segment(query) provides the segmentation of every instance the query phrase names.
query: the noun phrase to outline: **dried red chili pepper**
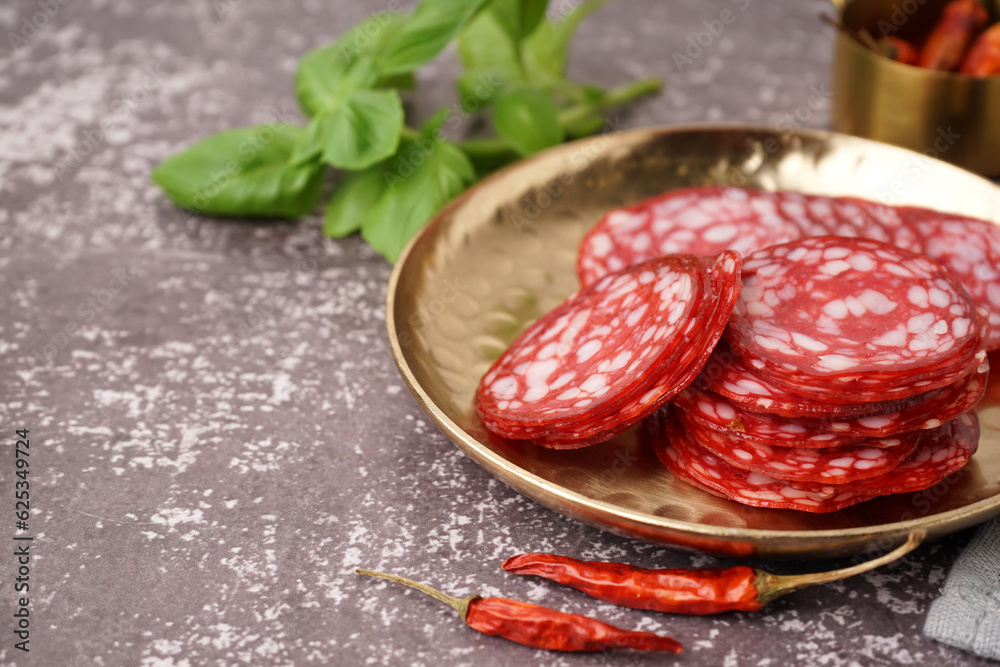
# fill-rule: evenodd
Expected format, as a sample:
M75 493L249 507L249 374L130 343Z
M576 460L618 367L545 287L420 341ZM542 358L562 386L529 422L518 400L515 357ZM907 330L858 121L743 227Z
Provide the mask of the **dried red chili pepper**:
M529 647L563 651L600 651L609 649L624 648L642 651L661 651L680 653L684 648L672 638L646 632L625 630L583 615L566 613L537 605L503 598L485 598L475 595L462 599L452 597L418 582L394 575L357 568L357 573L380 578L413 587L447 604L456 610L469 626L485 634L506 639Z
M901 63L911 65L916 65L919 57L917 50L912 44L902 39L895 37L889 36L878 39L878 53L884 56Z
M758 598L757 571L749 567L741 566L724 569L644 569L616 563L584 561L558 555L538 553L516 555L506 560L502 566L507 572L539 576L577 589L593 597L611 603L645 610L697 615L714 614L732 610L753 611L760 609L762 605Z
M967 49L975 37L985 26L989 19L988 13L984 6L976 0L954 0L945 6L942 16L923 46L918 63L920 67L946 71L950 71L958 67Z
M1000 74L1000 22L985 31L975 42L964 59L959 70L962 73L979 77L985 77Z
M577 589L595 598L618 605L646 610L696 615L705 615L733 611L756 611L778 597L803 587L845 578L874 568L901 557L919 545L924 535L915 533L900 547L876 559L846 569L803 575L781 576L743 566L721 569L644 569L616 563L584 561L558 555L534 553L518 555L506 560L501 567L508 572L539 576Z

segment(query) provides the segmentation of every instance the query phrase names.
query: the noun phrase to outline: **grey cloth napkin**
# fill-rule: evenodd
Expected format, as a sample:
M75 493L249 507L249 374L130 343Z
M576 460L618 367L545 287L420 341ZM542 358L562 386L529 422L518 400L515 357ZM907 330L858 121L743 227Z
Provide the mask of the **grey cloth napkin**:
M930 606L923 631L931 638L985 657L1000 660L1000 519L994 519L981 527L955 563L945 583L942 596Z

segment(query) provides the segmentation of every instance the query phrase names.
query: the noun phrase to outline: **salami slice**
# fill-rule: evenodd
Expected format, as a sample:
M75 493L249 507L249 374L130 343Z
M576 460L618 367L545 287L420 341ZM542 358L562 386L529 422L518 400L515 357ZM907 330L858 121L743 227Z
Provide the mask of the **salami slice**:
M913 454L892 470L877 477L840 485L785 481L732 466L693 441L674 418L667 421L668 441L653 445L656 453L665 466L675 475L711 493L751 506L784 509L792 509L817 513L831 512L878 496L918 491L932 486L964 466L977 449L979 437L979 422L974 412L969 412L924 434Z
M727 251L712 259L709 267L710 289L704 301L705 318L692 318L691 325L683 336L690 342L681 348L682 354L663 367L651 388L643 394L622 405L617 412L569 429L553 429L533 440L536 444L553 448L574 448L604 441L623 431L650 414L688 385L698 376L711 352L721 338L739 291L741 258L737 253Z
M770 414L793 418L830 417L855 417L890 413L918 403L941 391L936 390L902 399L856 403L837 404L797 395L775 385L763 377L754 373L734 355L724 343L719 343L696 382L698 386L728 399L733 405L750 412Z
M867 238L886 242L918 253L922 253L922 240L908 223L910 212L915 210L931 213L925 209L914 209L907 207L895 207L855 198L836 198L839 219L845 223L839 226L836 231L827 232L833 235Z
M984 346L988 335L987 314L974 303L966 291L944 268L925 257L878 241L827 236L803 239L757 251L747 258L741 293L725 336L734 353L756 372L794 393L839 403L857 403L869 400L904 398L950 384L971 373L985 358Z
M812 417L792 418L746 411L719 395L692 386L679 393L674 399L674 404L706 427L744 441L782 447L821 448L845 445L869 438L882 438L912 431L929 430L973 408L985 393L989 367L985 361L976 372L956 383L936 391L919 403L883 414L849 417L820 418Z
M707 274L699 259L691 257L676 257L657 260L605 278L575 295L531 325L508 348L485 375L477 391L476 402L481 419L495 431L512 438L532 434L531 427L542 427L568 420L592 418L615 410L617 403L643 391L649 372L676 350L679 336L689 326L693 309L699 306Z
M1000 349L1000 224L916 207L894 207L856 198L807 195L791 192L769 192L728 187L706 186L674 190L630 207L609 212L584 239L579 250L577 270L582 285L587 285L608 273L664 254L683 253L707 256L731 248L745 255L761 248L803 237L830 235L865 238L886 242L928 256L942 264L959 279L977 302L988 310L993 331L987 349Z
M921 438L922 432L914 432L890 438L876 438L863 440L854 444L820 449L793 447L774 447L764 444L758 444L732 437L706 427L682 412L678 412L679 422L695 442L733 466L783 480L801 482L816 482L830 484L844 484L881 475L895 468L913 452Z
M673 256L657 259L606 277L584 289L525 330L487 372L476 391L476 410L482 422L492 431L507 438L531 439L550 447L578 447L606 440L652 411L694 379L723 331L739 288L740 256L727 252L709 264L693 256Z
M581 285L587 285L607 274L654 257L673 254L690 254L703 257L713 256L725 250L734 250L743 255L764 246L797 238L802 235L801 227L795 220L783 214L771 193L728 187L708 186L672 191L628 208L614 210L606 215L585 237L579 249L577 270Z
M1000 349L1000 226L980 220L910 208L906 210L907 226L920 241L910 249L924 254L947 268L967 289L974 300L987 309L991 330L987 350Z

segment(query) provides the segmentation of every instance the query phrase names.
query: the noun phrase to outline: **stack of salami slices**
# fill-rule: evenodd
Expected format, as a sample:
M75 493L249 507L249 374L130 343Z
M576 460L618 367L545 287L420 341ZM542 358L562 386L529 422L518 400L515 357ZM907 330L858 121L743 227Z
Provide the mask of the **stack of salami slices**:
M608 275L590 284L525 330L482 378L476 394L476 412L489 430L504 437L531 441L549 448L576 448L607 440L658 409L699 374L726 327L740 289L740 254L727 250L707 260L689 255L675 255L654 259Z
M582 241L576 267L583 289L526 329L482 378L475 396L476 413L491 433L552 448L577 448L605 441L669 404L655 422L663 436L655 447L662 462L677 475L713 493L753 506L827 513L877 496L926 489L966 464L979 443L978 421L973 409L987 388L987 350L1000 349L1000 226L914 207L892 207L858 199L713 187L676 190L606 216Z
M709 256L730 248L745 256L764 247L806 237L828 235L867 238L886 242L923 255L942 264L963 284L973 298L989 311L992 331L988 349L1000 349L1000 226L990 222L916 207L896 207L854 198L808 195L792 192L770 192L718 186L703 186L674 190L635 205L609 212L583 239L578 253L577 272L582 285L587 285L606 274L654 257L676 253Z
M888 244L868 239L822 236L767 247L747 256L743 270L743 285L722 344L714 352L696 383L680 392L666 421L666 438L656 446L659 458L677 475L712 492L754 506L829 512L876 496L925 489L965 465L978 444L978 422L971 410L986 390L989 314L946 269L925 257Z

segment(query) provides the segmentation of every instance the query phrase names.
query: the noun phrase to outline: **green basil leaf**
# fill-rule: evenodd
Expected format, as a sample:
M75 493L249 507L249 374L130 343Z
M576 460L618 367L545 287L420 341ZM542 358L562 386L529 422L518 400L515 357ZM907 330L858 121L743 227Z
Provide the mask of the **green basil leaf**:
M304 132L299 133L289 159L291 163L297 165L315 161L322 153L323 148L321 133L323 129L322 118L313 117L310 121Z
M470 69L463 72L456 81L462 110L467 113L474 113L483 109L491 104L508 86L523 84L523 79L510 79L502 72L495 70Z
M517 42L504 27L495 13L491 11L484 11L468 24L458 36L459 59L467 70L495 71L501 73L505 78L523 80L523 72L520 61Z
M297 160L307 159L316 152L322 151L322 160L335 167L351 170L362 170L384 159L396 152L404 122L404 110L398 94L395 90L355 90L335 100L311 121L307 136L297 148L295 156Z
M423 0L412 15L406 20L405 24L390 46L377 56L379 71L384 75L389 75L410 72L431 61L490 0Z
M299 61L294 78L294 85L300 108L306 116L313 117L337 96L336 82L351 64L335 43L308 51Z
M452 113L452 109L448 108L442 108L433 114L424 124L420 130L420 134L423 138L427 138L433 140L437 140L440 136L444 125Z
M590 136L599 132L604 128L607 123L607 118L603 113L595 112L579 119L568 123L564 126L566 136L573 138L580 138Z
M383 76L379 78L378 87L383 88L394 88L400 90L411 90L415 88L416 80L414 73L408 72Z
M364 19L360 23L338 37L336 44L344 54L351 58L357 58L368 55L375 57L384 54L391 48L402 32L410 16L386 11L380 11Z
M367 213L387 187L383 174L384 166L379 164L362 171L347 174L334 193L325 211L323 232L328 236L334 238L341 238L359 230Z
M575 32L584 18L606 4L608 0L587 0L564 15L556 21L546 20L540 23L534 32L526 38L522 44L521 53L528 80L538 83L563 80L565 76L570 43Z
M534 31L544 17L548 4L548 0L495 0L490 4L489 12L495 15L499 23L505 31L515 42L519 42Z
M346 91L370 87L413 88L414 78L411 72L383 75L376 68L374 59L388 51L401 33L407 21L407 16L382 11L367 18L353 28L344 33L333 43L316 48L306 53L300 60L295 77L295 87L300 106L305 114L310 117L314 116Z
M508 151L504 152L496 150L497 139L467 139L461 142L460 147L475 168L477 176L481 178L501 168L519 160L521 156L513 149L508 147Z
M435 142L426 138L414 140L407 139L403 141L397 154L387 162L383 173L384 191L365 217L361 231L364 239L391 262L395 261L409 240L449 201L463 191L475 178L474 168L463 152L449 142Z
M279 124L273 124L230 130L205 138L189 148L166 159L155 168L151 177L180 207L209 215L247 217L296 218L310 212L318 199L324 169L319 163L293 164L290 159L294 146L304 132L302 128Z
M301 58L295 77L295 90L301 108L307 116L313 117L335 104L345 95L351 91L372 88L379 79L373 58L366 56L355 58L347 54L338 43L311 50Z
M564 140L565 134L558 118L558 111L548 94L538 89L522 88L506 93L496 101L493 111L493 123L498 135L522 155L529 155L560 143Z
M578 138L592 135L602 130L607 123L607 116L605 111L594 111L574 119L563 119L562 124L568 137ZM598 86L586 85L580 87L580 104L601 107L607 101L607 90Z

